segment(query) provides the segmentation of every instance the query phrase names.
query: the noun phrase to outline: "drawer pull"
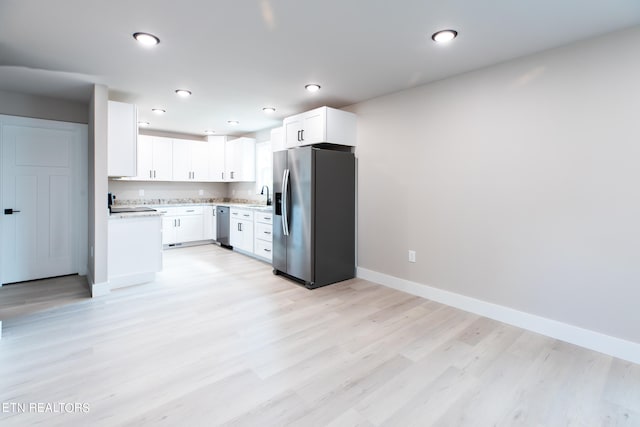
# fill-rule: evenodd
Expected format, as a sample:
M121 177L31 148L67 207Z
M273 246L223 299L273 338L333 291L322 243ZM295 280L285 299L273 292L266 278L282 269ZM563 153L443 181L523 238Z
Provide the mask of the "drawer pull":
M271 250L269 249L262 249L266 252L271 252Z
M264 220L271 220L271 217L263 217Z
M244 217L248 217L251 215L247 214L243 214Z
M266 231L264 231L264 234L270 235L271 233L272 232Z

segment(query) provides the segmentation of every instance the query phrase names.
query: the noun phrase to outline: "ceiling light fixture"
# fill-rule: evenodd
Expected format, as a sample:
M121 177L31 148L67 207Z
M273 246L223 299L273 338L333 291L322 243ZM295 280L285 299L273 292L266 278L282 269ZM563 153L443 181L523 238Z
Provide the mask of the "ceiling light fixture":
M235 120L228 120L227 123L232 126L235 126L239 124L239 121Z
M146 127L150 126L150 123L145 121L139 121L138 124L138 126L142 127Z
M305 89L310 92L316 92L320 90L321 86L318 84L307 84L306 86L305 84Z
M151 34L147 33L139 32L137 32L133 34L133 36L136 40L145 46L153 46L158 45L160 41L159 38Z
M192 92L188 90L184 89L178 89L174 91L178 96L185 97L192 95Z
M271 114L269 113L273 113L277 110L275 108L271 107L265 107L261 110L263 110L263 112L267 113Z
M167 112L166 111L166 110L158 108L153 108L152 111L153 112L159 115L161 115Z
M215 131L213 130L205 130L204 132L206 133L204 134L211 135L215 134Z
M442 30L437 32L432 35L432 40L438 43L445 43L450 41L456 38L458 34L458 32L454 30L448 29L446 30Z

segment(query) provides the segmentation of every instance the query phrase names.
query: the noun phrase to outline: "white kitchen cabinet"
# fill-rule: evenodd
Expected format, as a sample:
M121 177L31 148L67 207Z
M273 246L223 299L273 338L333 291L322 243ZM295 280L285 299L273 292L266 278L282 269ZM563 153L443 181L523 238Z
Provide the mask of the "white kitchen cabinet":
M283 127L279 127L271 130L271 147L273 152L286 150L285 144L284 129Z
M138 139L137 162L137 173L136 180L149 181L153 180L158 181L171 181L173 178L173 143L172 139L163 137L154 137L146 135L139 135Z
M162 245L170 245L205 240L204 233L204 223L203 206L180 206L176 207L169 207L159 208L159 212L164 214L162 222Z
M125 286L142 283L154 280L155 273L162 270L161 216L140 216L142 217L118 218L110 219L108 225L108 275L110 288L113 289Z
M256 211L254 214L254 254L259 257L264 259L270 262L272 259L272 220L273 216L271 212L266 212Z
M203 206L204 233L204 240L217 240L217 231L216 210L216 206Z
M254 212L250 210L231 208L230 211L230 244L233 248L250 253L254 253L254 221L253 216Z
M284 141L285 148L291 148L320 143L330 143L338 145L352 146L356 146L356 115L352 113L328 107L322 107L286 118L283 122L284 133L285 143Z
M137 109L135 105L126 103L112 101L108 101L108 134L107 141L108 161L107 165L109 177L135 177L137 168L137 139L138 135L137 114Z
M243 137L232 140L227 140L225 146L225 176L224 181L233 182L251 182L255 181L255 139Z
M197 181L201 182L209 180L209 143L206 141L201 141L177 139L173 139L172 150L173 181Z
M225 181L225 152L227 137L225 136L209 136L207 139L209 144L208 148L209 152L208 156L209 160L209 181L217 181L215 182Z

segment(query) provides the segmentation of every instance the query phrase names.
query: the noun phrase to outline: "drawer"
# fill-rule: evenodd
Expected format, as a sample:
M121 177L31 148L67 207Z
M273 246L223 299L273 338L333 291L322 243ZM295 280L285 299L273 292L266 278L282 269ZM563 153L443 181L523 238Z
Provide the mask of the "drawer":
M256 238L255 242L254 251L255 255L270 261L272 260L272 246L271 242L267 242L262 240L257 240Z
M254 216L256 223L259 223L272 224L272 220L273 216L272 213L256 212L255 211Z
M231 218L235 218L243 220L248 220L253 221L254 216L254 212L250 210L239 209L231 208L230 210Z
M165 215L166 216L176 216L180 214L180 209L177 207L156 207L157 211Z
M272 240L272 226L271 224L267 224L256 222L255 225L255 238L258 239L267 241L271 242Z
M178 215L203 215L204 211L203 210L203 206L184 206L178 208Z
M197 206L180 206L162 207L156 208L158 211L166 216L174 216L197 215L203 215L203 206L199 205Z

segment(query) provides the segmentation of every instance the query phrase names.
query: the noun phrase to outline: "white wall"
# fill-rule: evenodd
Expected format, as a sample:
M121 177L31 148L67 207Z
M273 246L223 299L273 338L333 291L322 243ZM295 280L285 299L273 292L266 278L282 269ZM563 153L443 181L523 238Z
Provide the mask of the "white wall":
M358 266L638 343L640 343L640 323L640 121L640 27L564 47L351 106L347 109L358 114ZM407 263L407 249L417 250L417 264Z
M108 191L107 168L108 102L108 90L106 86L100 85L95 85L93 90L89 107L89 232L88 280L94 297L108 292L107 255L108 250L107 233L108 218L107 195Z
M0 114L25 117L71 122L88 124L88 109L86 103L75 102L47 97L4 91L0 91Z

